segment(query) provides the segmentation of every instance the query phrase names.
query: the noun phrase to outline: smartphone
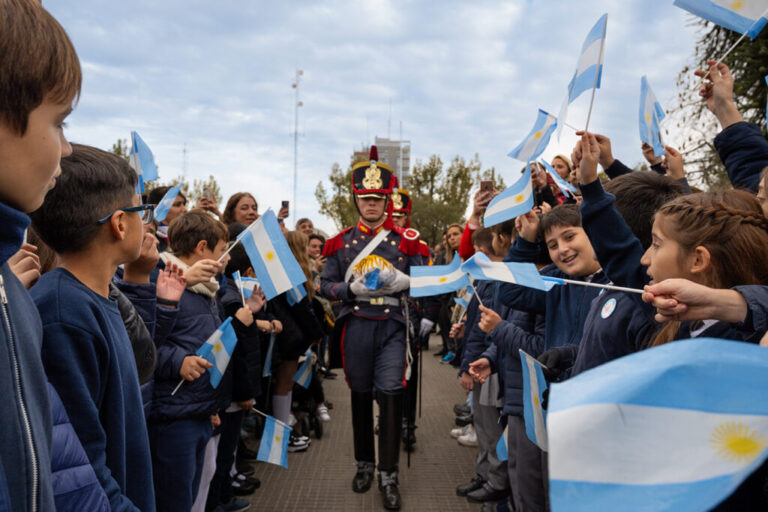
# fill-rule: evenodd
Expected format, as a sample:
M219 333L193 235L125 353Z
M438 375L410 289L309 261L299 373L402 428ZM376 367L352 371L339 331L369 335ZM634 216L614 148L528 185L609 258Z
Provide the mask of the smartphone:
M491 180L482 180L480 183L480 190L484 192L493 192L495 188L494 186L494 182Z
M214 201L214 197L213 192L209 187L204 187L202 193L202 197L210 201Z
M285 200L283 200L281 205L281 209L285 209L286 211L287 214L289 210L289 201Z

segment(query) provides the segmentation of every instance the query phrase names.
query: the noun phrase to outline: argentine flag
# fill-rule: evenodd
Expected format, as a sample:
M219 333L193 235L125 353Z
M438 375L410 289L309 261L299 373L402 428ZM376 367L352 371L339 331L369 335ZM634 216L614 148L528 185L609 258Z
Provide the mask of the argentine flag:
M158 222L162 222L165 219L178 195L182 187L182 182L169 189L154 209L154 217Z
M410 266L410 293L411 297L418 297L431 296L454 292L459 289L470 285L470 281L466 273L460 270L461 263L461 259L456 251L450 264L444 265Z
M289 305L293 306L299 303L307 294L306 289L303 283L295 286L286 292L286 298L289 304Z
M271 300L278 295L287 291L297 285L304 283L307 279L295 258L279 226L274 212L270 209L248 227L239 238L249 258L256 275L267 300Z
M453 299L456 304L466 309L468 308L473 295L473 289L468 287L464 294L460 297L456 297Z
M531 441L544 451L548 451L548 443L546 425L546 412L543 408L543 395L548 386L542 370L542 365L532 356L520 349L519 352L522 364L523 378L523 413L525 424L526 434Z
M665 116L664 110L656 98L648 83L646 76L641 77L641 86L639 116L640 137L642 141L652 146L656 157L661 156L666 152L661 140L660 122Z
M305 359L300 366L297 371L292 380L306 389L309 387L312 377L312 353L310 347L305 353Z
M746 33L748 37L755 38L761 31L768 21L768 1L764 0L675 0L673 4L706 20L741 34Z
M262 376L266 378L267 377L271 376L271 372L272 356L274 346L276 338L276 333L271 333L267 352L262 373Z
M549 174L552 178L555 183L562 192L571 195L572 197L577 193L577 189L567 181L560 176L550 163L546 162L545 160L541 159L540 161L544 166Z
M601 82L603 55L607 24L607 14L604 14L591 29L584 41L575 72L568 86L568 103L570 104L584 92L596 88L600 88Z
M517 217L530 211L534 206L533 190L532 187L530 163L528 163L522 176L513 184L494 198L489 204L484 215L484 226L489 227Z
M556 283L544 281L533 263L507 262L492 262L484 253L476 253L461 265L461 270L471 275L473 279L480 280L492 280L505 282L545 291L549 291Z
M229 362L233 352L237 343L237 338L234 330L231 325L232 317L229 317L223 322L197 351L196 355L205 359L214 365L207 370L210 374L210 382L212 387L216 388L220 382Z
M532 130L524 140L514 149L507 155L523 162L528 162L534 160L544 152L550 140L552 134L555 130L557 126L557 118L539 108L537 119Z
M234 271L232 276L244 300L250 298L254 291L260 287L258 279L246 277L242 277L238 271Z
M626 356L583 373L563 383L552 384L549 396L547 423L549 438L549 473L552 510L692 511L710 510L727 497L768 457L768 401L760 397L768 385L768 349L749 343L706 338L677 341Z
M256 460L282 466L287 468L287 458L289 437L291 429L290 427L271 416L267 415L263 432Z
M508 425L504 430L496 446L496 456L499 461L503 461L508 460L509 456L508 455Z
M138 178L138 182L137 187L139 194L143 194L145 190L144 182L158 180L158 171L154 160L154 156L148 146L138 134L136 131L131 131L131 147L129 157L130 164L137 174Z

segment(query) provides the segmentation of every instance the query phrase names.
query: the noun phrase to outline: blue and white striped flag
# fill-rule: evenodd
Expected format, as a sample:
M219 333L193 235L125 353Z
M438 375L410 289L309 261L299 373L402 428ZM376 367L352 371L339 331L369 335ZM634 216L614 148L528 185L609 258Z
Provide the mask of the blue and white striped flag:
M460 270L461 263L461 259L456 251L450 264L444 265L410 266L410 296L415 297L433 296L453 292L459 289L470 285L470 281L466 273Z
M544 166L551 177L560 190L564 193L567 193L573 197L577 193L577 189L567 181L560 176L550 163L547 162L543 159L539 160Z
M311 348L306 351L305 355L305 359L299 367L296 373L292 380L306 389L308 388L312 379L312 353Z
M557 118L539 108L537 119L532 130L520 144L514 149L508 153L508 156L524 162L528 162L534 160L544 152L550 140L552 134L557 127Z
M456 297L453 299L455 303L465 308L465 309L469 307L470 302L474 293L472 288L468 287L464 294L460 297Z
M761 31L768 21L768 2L764 0L675 0L674 5L713 23L742 34L747 33L748 37L755 38Z
M664 110L656 98L647 80L646 76L641 77L641 87L639 113L639 121L640 137L642 141L652 146L654 151L654 155L658 157L663 155L665 151L661 138L660 123L665 117Z
M272 356L276 337L276 333L271 333L268 348L265 359L262 374L263 377L267 377L271 376L271 372Z
M583 43L576 70L571 81L568 86L568 103L570 104L584 92L596 88L600 88L601 82L603 55L607 24L607 14L604 14L591 29ZM561 118L560 123L565 122Z
M289 305L293 306L299 303L307 294L306 289L303 283L295 286L286 292L286 297Z
M275 213L270 209L248 227L239 238L249 258L256 275L267 300L271 300L278 295L287 291L297 285L304 283L307 279L291 250L279 226Z
M523 413L525 424L526 434L531 441L544 451L548 451L548 439L546 427L546 412L542 406L544 393L548 386L542 370L542 365L532 356L520 349L519 352L521 360L523 373Z
M287 468L287 458L289 438L291 430L289 426L275 419L274 417L267 415L263 432L256 460L282 466Z
M552 384L548 398L549 472L552 510L692 511L710 510L727 497L768 457L768 400L758 398L753 392L768 389L768 349L750 343L704 338L678 341L646 350L609 362L564 382Z
M768 125L768 101L767 99L766 106L766 117L767 127ZM766 85L768 85L768 75L766 75L765 78Z
M154 207L154 219L161 223L166 217L178 196L183 184L179 183L168 190L159 203Z
M237 286L240 293L244 300L250 298L254 291L260 287L258 279L246 277L242 277L238 271L234 271L232 275L233 279Z
M473 279L480 280L491 280L500 281L537 289L544 291L549 291L556 283L548 282L543 279L535 265L532 263L510 262L492 262L484 253L476 253L461 265L461 270L471 275Z
M136 131L131 131L131 147L129 157L130 164L137 174L138 178L137 190L142 195L145 191L145 182L159 179L158 172L154 159L154 157L148 146L138 134Z
M496 446L496 456L499 461L504 461L509 459L508 451L508 426L506 426Z
M225 372L233 352L237 343L237 337L231 323L233 317L229 317L223 322L197 351L196 355L205 359L214 365L207 370L210 374L210 382L212 387L216 388L220 382Z
M517 217L530 211L534 206L534 201L531 174L530 162L529 161L521 178L495 197L489 204L484 215L484 226L489 227Z

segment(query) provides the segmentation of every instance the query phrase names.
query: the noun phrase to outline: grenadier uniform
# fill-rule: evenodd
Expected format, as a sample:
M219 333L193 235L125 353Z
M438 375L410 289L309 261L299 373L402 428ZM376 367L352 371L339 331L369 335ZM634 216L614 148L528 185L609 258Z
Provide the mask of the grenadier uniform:
M407 304L408 280L411 265L423 265L425 260L424 244L420 243L418 231L396 227L387 213L391 213L392 203L388 200L383 222L373 229L360 220L356 226L345 229L325 244L323 255L327 258L321 281L321 293L331 301L342 301L335 330L338 334L345 375L351 391L351 399L355 457L358 469L353 482L354 492L366 492L371 486L375 465L373 403L374 394L380 406L379 437L379 484L386 509L397 510L400 506L397 477L407 359L406 354L412 330L406 333L407 325L411 320ZM352 172L353 190L358 198L372 197L389 198L396 181L389 167L376 161L376 149L373 145L370 160L355 165ZM378 264L380 269L398 275L397 281L367 293L361 286L361 266Z

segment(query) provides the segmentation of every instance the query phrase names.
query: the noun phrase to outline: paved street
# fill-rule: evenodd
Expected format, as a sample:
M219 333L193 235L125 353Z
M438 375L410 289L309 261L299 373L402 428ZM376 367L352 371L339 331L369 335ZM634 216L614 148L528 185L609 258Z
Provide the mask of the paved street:
M288 469L268 464L257 464L255 476L261 479L261 488L251 496L252 510L267 511L369 511L383 510L375 483L367 494L354 494L351 489L351 480L355 470L353 455L351 417L349 406L349 392L341 371L336 379L324 381L325 397L335 405L330 412L332 421L326 425L323 439L313 439L308 452L289 454ZM473 505L455 495L455 486L472 478L476 449L461 446L448 435L454 425L453 404L464 400L465 392L460 388L454 367L439 364L439 359L425 352L424 365L423 412L416 431L418 438L417 449L411 458L411 467L407 468L405 451L401 451L400 466L400 487L405 511L449 511L480 510L480 505ZM432 336L432 351L437 350L438 337ZM255 441L251 446L257 448Z

